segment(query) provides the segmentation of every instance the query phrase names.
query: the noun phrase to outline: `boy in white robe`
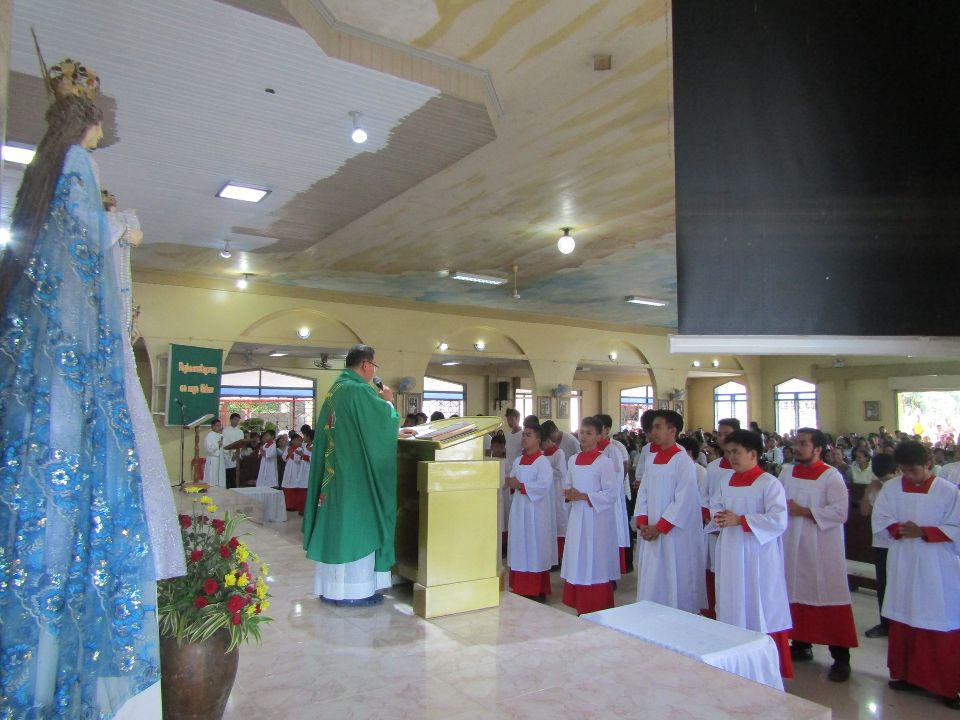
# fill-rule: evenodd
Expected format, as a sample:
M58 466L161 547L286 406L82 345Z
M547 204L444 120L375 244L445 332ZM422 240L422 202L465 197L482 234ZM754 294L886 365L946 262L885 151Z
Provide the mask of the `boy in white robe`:
M550 462L553 470L554 483L555 529L557 539L558 561L562 561L569 507L564 497L568 459L562 448L555 443L553 439L558 431L554 422L549 420L542 424L543 436L543 452Z
M256 483L256 487L266 487L275 488L278 482L277 473L275 434L273 430L265 430L262 436L262 442L258 450L260 458L260 463Z
M888 659L891 689L907 691L922 688L942 697L948 707L960 711L960 544L960 493L949 481L932 476L930 451L919 442L903 441L895 447L894 457L902 472L902 478L887 482L879 494L872 514L872 527L875 532L886 531L892 540L887 557L887 584L882 614L889 620Z
M549 461L540 450L542 431L539 425L527 426L522 430L521 455L515 459L506 479L506 486L513 491L509 517L508 545L509 585L511 592L543 601L551 591L550 568L557 563L553 494L553 470Z
M622 444L613 442L608 435L612 425L612 418L608 415L601 414L594 417L600 422L603 429L596 446L606 457L610 459L621 482L621 491L617 501L618 507L614 511L620 558L620 571L622 575L628 572L628 567L632 572L632 558L628 561L627 555L631 547L631 542L627 512L627 500L624 486L625 474L629 466L629 457L625 449L621 452Z
M866 631L865 636L869 638L888 637L889 622L882 614L886 585L886 575L888 550L892 542L888 532L885 529L879 532L874 532L872 544L876 577L878 607L880 611L880 622ZM897 475L898 467L894 458L884 453L879 453L871 459L871 471L874 477L861 499L860 506L861 515L872 517L873 509L883 485Z
M214 419L211 424L211 430L204 438L205 461L203 471L203 480L210 485L221 487L226 487L225 470L225 460L223 448L224 442L222 432L222 422L218 419Z
M788 521L786 496L782 483L756 465L764 445L759 433L737 429L726 436L724 448L725 456L735 472L721 477L711 500L712 523L704 530L712 532L719 529L716 551L716 614L719 621L770 635L779 649L781 677L794 677L788 641L791 619L786 585L781 537L786 529Z
M795 464L783 466L779 479L784 485L788 502L789 523L783 541L786 576L792 616L791 649L793 662L813 660L812 644L828 645L833 661L827 678L834 682L845 682L850 676L850 649L858 646L847 575L843 527L849 511L849 497L845 482L839 471L823 462L820 456L827 450L827 437L815 428L802 428L797 431L794 444Z
M289 443L286 449L282 451L282 458L285 463L285 469L282 481L282 490L284 494L287 511L302 510L305 499L305 490L301 484L304 475L302 471L302 448L303 438L297 432L291 431L289 435ZM306 479L310 478L307 473ZM304 497L300 498L301 493Z
M581 614L614 607L613 583L620 578L619 551L613 514L622 491L614 464L595 447L603 426L595 417L583 418L579 432L582 451L568 460L566 488L563 495L570 507L565 548L560 575L564 580L563 603Z
M712 619L716 619L715 565L717 533L707 533L706 589L707 599L707 607L701 610L701 614ZM735 472L723 453L720 457L707 464L706 473L707 496L710 501L722 482ZM722 454L726 438L733 432L740 429L740 421L735 418L725 418L717 422L716 440Z
M702 537L703 529L701 508L694 463L676 442L676 437L683 427L683 418L673 410L658 410L655 414L651 434L653 442L661 449L651 457L638 492L635 515L640 540L637 557L638 574L637 601L648 600L696 614L706 604L705 577L706 552Z

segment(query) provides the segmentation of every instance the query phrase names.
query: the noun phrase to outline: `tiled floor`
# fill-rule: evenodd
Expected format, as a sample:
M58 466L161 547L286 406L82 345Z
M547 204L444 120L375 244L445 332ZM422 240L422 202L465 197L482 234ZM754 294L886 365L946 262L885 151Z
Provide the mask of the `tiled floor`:
M823 716L794 696L832 707L834 718L960 719L960 715L929 697L894 693L886 687L885 640L865 640L853 654L854 675L847 684L826 681L827 649L816 649L817 662L797 666L797 678L787 683L788 695L711 670L701 675L699 663L574 618L556 597L561 586L556 575L550 613L538 604L505 593L501 608L425 621L412 615L410 585L394 586L383 605L374 608L342 609L320 603L312 594L312 564L304 559L300 544L299 519L292 513L288 524L250 525L253 535L247 541L271 564L274 623L264 631L264 645L243 647L237 680L224 717L230 720L257 718L401 718L408 720L423 718L548 718L671 717L698 718L802 718ZM856 594L855 612L861 632L875 622L876 606L873 595ZM630 574L622 579L617 594L617 604L633 602L635 577Z

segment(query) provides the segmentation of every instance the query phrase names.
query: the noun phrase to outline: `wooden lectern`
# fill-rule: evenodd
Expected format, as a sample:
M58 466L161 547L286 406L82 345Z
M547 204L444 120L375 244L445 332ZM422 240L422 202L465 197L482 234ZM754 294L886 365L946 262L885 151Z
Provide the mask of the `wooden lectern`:
M396 541L397 572L414 583L414 612L421 617L428 618L498 606L500 589L498 563L501 545L498 523L498 501L500 489L499 462L484 459L483 435L500 427L500 419L495 417L465 417L433 422L430 427L440 430L466 422L477 426L448 439L401 439L398 443L398 503Z

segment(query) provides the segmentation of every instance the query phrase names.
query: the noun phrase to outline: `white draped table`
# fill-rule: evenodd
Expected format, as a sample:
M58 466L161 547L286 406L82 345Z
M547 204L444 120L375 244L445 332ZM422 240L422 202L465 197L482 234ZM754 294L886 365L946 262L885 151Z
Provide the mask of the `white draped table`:
M643 601L610 609L582 615L581 618L641 639L656 645L698 660L712 666L783 691L778 652L775 643L768 635L720 622L648 601Z
M287 522L287 516L285 499L282 490L266 487L233 488L229 492L238 494L247 499L261 503L263 508L263 522Z

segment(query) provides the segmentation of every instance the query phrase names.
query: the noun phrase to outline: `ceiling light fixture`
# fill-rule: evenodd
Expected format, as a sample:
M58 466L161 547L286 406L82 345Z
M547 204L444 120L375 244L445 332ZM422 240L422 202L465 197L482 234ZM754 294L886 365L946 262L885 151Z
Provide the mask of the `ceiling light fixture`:
M667 305L667 302L660 300L633 295L627 295L624 299L627 303L651 306L656 307L663 307Z
M486 347L485 342L481 340L474 343L474 347L477 351L482 352L484 351Z
M519 300L521 296L518 290L518 267L515 263L512 267L513 271L513 292L512 296L514 300Z
M612 361L616 361L618 357L617 351L613 351L609 353L608 358Z
M259 202L269 194L269 191L264 189L241 185L235 183L229 182L217 193L217 197L255 203Z
M720 365L720 361L717 359L711 360L711 364L714 368L718 368Z
M471 273L461 272L457 271L452 273L450 276L452 279L483 284L498 286L507 283L506 279L500 277Z
M447 343L445 342L440 342L438 345L438 349L441 351L446 351L449 347Z
M237 280L236 285L238 289L244 290L248 288L249 282L249 274L245 273Z
M353 122L353 129L351 134L351 138L355 144L362 144L367 140L368 136L366 132L362 127L360 123L361 112L357 111L351 111L348 113L351 117Z
M442 366L455 366L461 364L459 361L450 361L448 362L444 362L443 361Z
M296 331L297 336L302 340L306 340L310 337L311 333L310 329L304 326L300 328Z
M20 146L8 145L2 145L2 159L6 162L23 165L28 165L33 159L35 152L34 148Z
M701 364L699 360L693 360L691 364L693 368L698 368L702 365Z
M229 245L229 240L225 238L223 248L220 252L220 256L225 259L230 259L232 256Z
M10 229L3 227L5 228L0 228L0 248L6 245L10 242L11 238Z
M575 239L570 234L571 227L563 227L563 235L557 240L557 249L563 254L569 254L573 252L576 246Z
M282 352L272 352L267 356L276 358L279 357L284 357L288 355L290 353Z

